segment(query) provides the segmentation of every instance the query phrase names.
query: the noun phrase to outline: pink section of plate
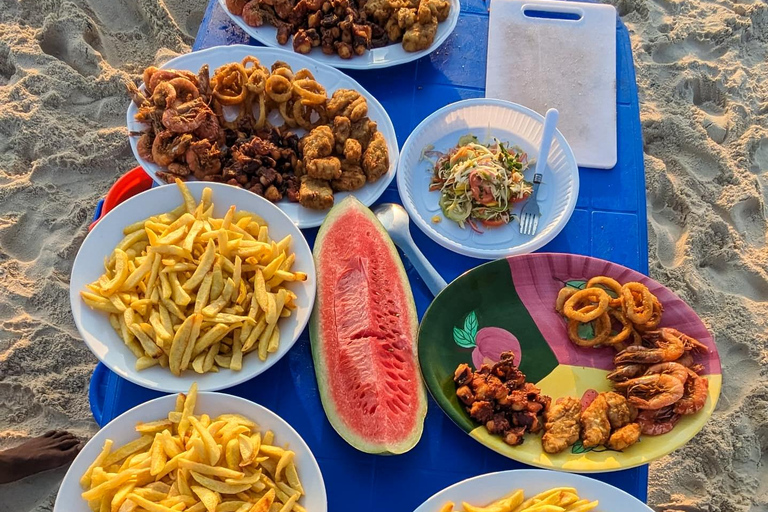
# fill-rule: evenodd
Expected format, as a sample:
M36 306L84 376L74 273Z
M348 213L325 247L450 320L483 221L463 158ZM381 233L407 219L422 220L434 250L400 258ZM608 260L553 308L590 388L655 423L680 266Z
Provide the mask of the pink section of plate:
M598 349L579 347L568 340L565 320L553 309L557 294L568 280L587 280L593 276L604 275L623 283L637 281L647 286L651 292L657 296L664 308L661 327L672 327L700 341L709 348L709 354L696 354L696 361L704 366L706 374L721 374L720 360L712 336L696 313L670 290L648 277L628 268L604 260L580 255L552 253L534 253L507 258L510 268L515 290L560 363L564 364L610 370L614 369L613 359L614 351L608 348Z

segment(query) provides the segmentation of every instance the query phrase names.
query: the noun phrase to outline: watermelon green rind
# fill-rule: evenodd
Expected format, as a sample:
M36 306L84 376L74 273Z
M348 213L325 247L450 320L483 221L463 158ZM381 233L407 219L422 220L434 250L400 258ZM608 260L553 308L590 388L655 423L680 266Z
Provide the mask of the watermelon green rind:
M414 447L420 439L423 431L423 424L427 409L426 393L421 379L417 357L416 341L418 334L418 318L408 279L398 253L387 232L372 212L354 197L350 195L332 208L319 229L313 251L318 279L316 300L309 324L312 353L321 401L327 417L332 426L341 437L358 450L368 453L385 455L405 453ZM362 212L379 234L387 247L405 292L410 327L409 333L413 346L416 394L418 401L417 416L414 427L408 436L398 442L378 443L367 439L350 430L344 423L340 412L330 390L327 365L322 347L322 338L319 314L321 310L324 293L321 276L323 272L321 256L326 235L339 219L351 209Z

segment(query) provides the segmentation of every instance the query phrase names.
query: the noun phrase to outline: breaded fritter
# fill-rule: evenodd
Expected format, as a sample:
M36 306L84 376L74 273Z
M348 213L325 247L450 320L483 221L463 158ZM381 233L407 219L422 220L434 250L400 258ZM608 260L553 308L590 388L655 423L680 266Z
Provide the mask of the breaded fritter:
M334 201L333 192L328 182L323 180L315 179L305 175L301 179L301 183L299 191L299 203L306 208L321 210L327 209L333 206Z
M389 160L387 144L383 136L380 132L376 132L374 135L363 156L362 166L368 181L373 182L377 180L389 170Z
M550 407L545 414L544 434L542 438L542 446L546 453L558 453L570 446L579 439L580 427L581 404L579 400L573 397L564 397Z

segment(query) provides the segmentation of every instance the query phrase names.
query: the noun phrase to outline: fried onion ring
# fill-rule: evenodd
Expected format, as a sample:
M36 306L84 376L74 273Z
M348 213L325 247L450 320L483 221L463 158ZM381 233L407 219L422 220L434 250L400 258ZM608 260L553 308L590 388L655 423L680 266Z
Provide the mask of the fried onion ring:
M558 313L562 313L564 304L568 298L569 298L579 290L575 288L568 286L564 286L559 292L556 300L555 309Z
M283 102L279 104L279 112L281 116L289 127L295 128L295 127L299 126L298 122L291 115L288 111L290 109L291 111L295 110L289 106L289 102ZM295 104L299 104L297 101Z
M594 337L590 339L582 338L578 332L578 328L583 323L573 319L569 319L567 328L569 339L578 346L585 347L593 347L605 343L610 336L611 332L611 321L608 313L604 312L596 318L593 324L594 332ZM598 306L592 305L584 307L591 313L599 310Z
M231 63L220 67L215 72L212 80L213 96L223 105L236 105L241 104L245 101L247 93L246 84L248 78L244 68L241 63Z
M291 99L292 95L292 88L290 80L281 75L273 73L267 80L265 89L268 96L277 103L284 103Z
M314 105L306 104L302 101L297 100L293 106L293 117L296 123L301 127L307 130L311 130L326 122L324 110L323 109L324 105ZM313 112L318 113L318 119L314 122L311 121Z
M663 312L663 306L656 296L652 295L653 299L653 312L649 320L642 324L635 325L636 329L642 332L657 329L661 321L661 317Z
M261 69L254 69L250 74L246 83L246 87L249 93L259 95L263 93L266 87L266 83L268 78L268 72Z
M301 80L306 79L315 80L315 78L313 74L308 69L304 68L295 73L294 78L294 80Z
M301 98L304 104L320 105L325 103L327 99L327 94L325 88L316 81L309 79L293 80L293 91L297 93Z
M635 324L643 324L649 321L653 313L653 296L644 284L636 282L630 282L624 284L622 288L622 296L624 313L629 320ZM641 301L638 305L638 297ZM637 292L639 296L635 296Z
M615 280L606 276L595 276L588 281L586 285L587 288L597 287L599 285L615 293L616 297L612 297L609 306L612 307L620 307L622 302L622 286Z
M634 332L632 324L626 318L622 310L609 308L608 312L609 316L618 321L622 325L622 329L617 334L608 336L604 343L606 345L615 345L619 343L623 343Z
M603 315L607 311L611 297L601 288L586 288L575 293L565 301L563 308L563 314L570 319L584 323L592 321ZM592 305L597 301L597 307L589 310L584 306Z
M266 121L267 111L265 94L260 94L257 96L249 95L246 101L246 107L247 113L250 118L253 129L258 130L264 128ZM258 101L259 113L257 118L253 112L254 101L258 96Z
M260 61L257 57L248 55L242 59L241 64L248 74L252 72L257 69L267 69L261 65ZM251 67L247 66L252 63Z

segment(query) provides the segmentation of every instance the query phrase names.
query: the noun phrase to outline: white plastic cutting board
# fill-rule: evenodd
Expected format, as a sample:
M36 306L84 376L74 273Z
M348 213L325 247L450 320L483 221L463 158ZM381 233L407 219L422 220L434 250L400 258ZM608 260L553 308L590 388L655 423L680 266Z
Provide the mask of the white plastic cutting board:
M549 107L557 108L561 114L558 127L572 148L579 166L608 169L613 168L617 160L616 97L616 12L613 6L608 5L546 0L491 0L488 54L486 76L486 97L508 100L530 108L543 115ZM577 19L548 18L537 15L535 11L550 13Z

